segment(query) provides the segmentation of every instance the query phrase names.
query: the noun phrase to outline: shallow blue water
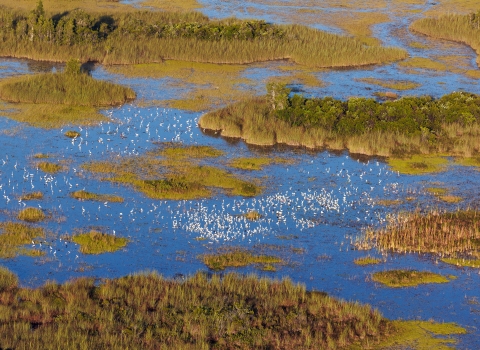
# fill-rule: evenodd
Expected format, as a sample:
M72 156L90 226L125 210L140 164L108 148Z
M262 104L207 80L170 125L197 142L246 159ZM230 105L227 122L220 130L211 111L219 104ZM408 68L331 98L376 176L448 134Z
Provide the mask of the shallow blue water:
M97 127L71 128L81 132L81 137L71 141L63 135L66 130L40 130L0 117L0 221L14 220L15 213L26 205L40 207L52 218L41 225L52 232L40 247L47 255L40 258L20 257L0 262L19 275L22 285L37 286L51 279L61 282L80 276L116 277L152 268L169 277L186 276L207 268L196 257L224 246L241 246L259 250L270 244L284 246L283 250L273 252L289 261L276 272L261 272L252 268L237 269L241 273L255 273L277 278L288 276L312 289L325 291L334 296L374 305L388 318L419 319L460 323L472 332L460 338L459 348L470 349L480 348L479 317L479 270L447 266L431 256L390 254L382 265L366 267L355 266L353 260L368 253L352 250L350 243L367 226L384 224L387 214L403 210L436 208L479 207L480 172L472 168L450 165L444 172L420 176L401 175L392 171L381 158L358 159L346 152L311 151L283 147L267 148L250 147L239 141L227 140L202 133L197 124L200 114L166 108L160 103L152 107L140 107L134 104L103 111L112 120ZM213 198L195 201L161 201L149 199L127 187L100 181L80 168L84 162L139 155L156 148L156 141L171 141L186 144L209 145L224 151L226 155L208 162L228 169L238 175L260 179L265 186L265 193L255 198L244 198L217 192ZM413 75L393 64L352 70L324 70L317 73L327 86L312 89L301 86L296 87L311 96L328 95L343 99L352 96L370 96L379 89L354 80L359 78L406 79L421 82L422 86L407 93L438 96L460 89L479 93L477 81L457 74L425 72ZM456 280L446 284L397 289L385 288L369 280L371 273L392 268L412 268L457 276ZM95 256L81 254L76 245L65 241L62 236L93 228L127 238L131 241L123 251ZM169 99L184 91L167 79L128 79L97 67L92 73L94 77L133 86L140 99L147 101ZM474 52L465 46L429 40L430 49L418 51L409 47L402 37L395 37L395 30L409 24L404 22L376 26L375 31L387 44L406 47L412 55L432 56L447 52L468 56L474 69ZM234 157L264 155L291 158L294 163L270 165L261 171L251 172L228 168L227 162ZM0 77L51 70L53 66L20 60L0 60ZM117 194L126 198L124 203L81 202L70 198L69 193L79 189L100 193ZM67 170L50 176L37 169L32 156L37 153L49 153L52 161L65 162ZM275 73L276 62L249 67L244 75L257 81L256 93L262 93L263 79ZM451 194L466 198L459 204L444 204L424 190L429 186L451 188ZM24 202L17 200L20 194L40 189L46 197L41 201ZM263 215L262 220L250 222L237 215L255 209ZM388 208L378 205L380 199L404 199L404 205ZM229 13L230 9L217 5L218 16ZM414 35L410 40L422 42L429 39ZM301 254L292 252L291 247L305 250ZM241 16L243 4L234 14ZM405 201L406 197L416 197L414 202ZM281 17L264 17L268 20L276 20Z

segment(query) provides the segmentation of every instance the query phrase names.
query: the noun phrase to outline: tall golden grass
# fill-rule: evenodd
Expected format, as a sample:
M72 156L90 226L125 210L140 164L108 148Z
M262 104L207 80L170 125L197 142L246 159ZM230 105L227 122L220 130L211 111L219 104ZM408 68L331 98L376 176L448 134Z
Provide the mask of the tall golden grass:
M472 47L477 52L477 65L480 65L480 12L466 15L452 14L446 14L442 16L434 18L423 18L412 23L410 28L413 30L423 34L438 38L450 40L464 43Z
M0 30L3 40L0 50L1 56L21 57L39 60L66 61L71 57L76 57L83 61L97 61L106 64L123 64L157 62L170 59L200 62L223 63L238 63L243 64L262 61L289 59L300 64L315 67L343 67L376 64L401 60L408 56L407 51L397 48L374 46L367 46L357 39L328 33L299 25L272 25L257 21L242 21L235 19L212 21L199 13L172 13L137 11L125 13L88 13L82 10L71 11L64 15L42 13L37 9L29 13L2 8L0 12L0 20L5 24ZM68 28L73 25L73 31Z

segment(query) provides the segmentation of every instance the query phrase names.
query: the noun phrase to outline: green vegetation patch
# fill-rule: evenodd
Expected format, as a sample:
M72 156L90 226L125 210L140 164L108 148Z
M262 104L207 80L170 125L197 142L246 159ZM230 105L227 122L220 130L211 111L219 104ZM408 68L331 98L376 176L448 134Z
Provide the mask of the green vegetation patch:
M174 349L227 348L256 349L279 348L285 349L306 348L322 349L348 347L354 344L361 348L390 338L395 330L391 322L369 306L335 299L324 293L306 291L305 286L292 283L289 279L277 280L232 274L216 275L209 277L203 273L198 273L182 281L165 279L155 273L148 272L115 279L102 279L101 283L92 278L82 278L61 284L50 282L36 289L19 287L17 278L7 270L0 270L0 287L3 298L3 320L0 326L3 348L29 348L42 349L63 347L67 344L81 344L89 349L105 348L160 349L167 347Z
M223 270L228 267L242 267L254 264L258 265L262 268L269 265L282 263L284 261L278 257L267 255L255 255L248 251L238 248L234 248L214 254L205 254L199 257L210 269L217 270Z
M26 224L9 222L0 223L0 258L12 258L18 255L37 256L43 255L44 253L40 251L32 249L28 249L22 246L29 244L33 241L39 238L45 238L45 232L42 228L30 226Z
M407 270L390 270L388 271L377 272L372 275L372 279L377 282L381 283L389 287L399 288L400 287L407 287L416 286L420 284L439 283L448 283L449 279L441 275L430 272L425 271Z
M34 191L36 192L25 193L20 196L19 199L23 201L36 200L42 200L43 198L43 193L40 191Z
M391 324L393 330L389 336L374 346L377 349L399 348L410 349L429 349L450 350L458 340L452 335L459 335L468 333L466 329L454 323L437 323L429 321L392 321Z
M432 70L437 71L443 71L447 70L447 66L443 63L428 58L420 57L413 57L409 59L399 63L397 64L401 67L408 68L416 68Z
M87 200L96 201L107 202L105 201L111 202L122 203L124 200L124 198L120 196L105 194L98 194L81 190L73 192L70 195L74 198L80 200Z
M184 158L185 153L174 148L174 151L167 151L167 153L174 153L173 157L166 159L159 159L152 156L146 156L136 157L115 162L94 162L81 165L85 170L102 175L102 180L131 185L137 190L154 199L170 199L174 200L204 198L212 196L212 189L223 189L229 194L243 196L255 196L261 193L262 188L253 182L244 180L222 169L206 165L196 165L194 158Z
M44 213L41 209L33 207L28 207L24 209L23 209L17 214L17 218L20 220L30 222L37 222L45 220L46 217Z
M408 252L429 253L439 254L443 257L469 256L478 254L480 246L480 213L475 210L459 210L452 212L443 212L434 210L424 214L419 212L411 213L405 213L388 217L387 227L378 230L368 229L362 242L364 246L374 247L383 251L389 250L404 253Z
M448 162L447 158L441 157L418 155L414 155L406 159L402 158L389 158L388 163L392 168L392 170L397 171L404 174L415 175L435 172L439 172L443 170Z
M307 98L297 94L291 95L291 90L283 84L268 83L266 96L250 98L202 115L198 123L201 128L215 131L226 137L243 138L248 144L265 145L283 144L313 148L347 149L353 153L386 156L392 158L404 158L391 163L400 171L413 174L437 171L447 160L433 155L470 155L480 148L480 96L461 92L454 92L435 100L429 96L413 97L404 97L396 100L380 102L370 98L351 98L346 101L336 100L330 97L320 98Z
M363 266L370 265L375 265L380 263L381 261L381 259L369 256L365 256L367 257L361 257L354 260L354 263L357 265Z
M39 162L38 164L37 162L37 167L42 171L48 173L56 173L62 170L64 168L60 165L55 163L47 162Z
M126 246L128 242L127 238L118 237L104 233L93 230L89 232L80 234L72 236L71 239L74 242L80 245L80 252L86 254L100 254L110 252L114 252Z
M463 259L457 258L442 258L441 261L448 264L459 266L476 268L480 268L480 259Z

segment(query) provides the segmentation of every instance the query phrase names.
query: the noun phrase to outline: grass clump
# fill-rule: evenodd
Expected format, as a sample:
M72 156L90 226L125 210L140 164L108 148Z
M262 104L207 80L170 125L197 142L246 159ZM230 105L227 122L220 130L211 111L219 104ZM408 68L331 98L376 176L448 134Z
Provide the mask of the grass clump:
M416 286L420 284L439 283L448 283L449 279L441 275L430 272L425 271L407 270L388 270L390 271L377 272L372 275L372 279L377 282L381 283L389 287L399 288L400 287L407 287Z
M12 222L4 222L0 224L0 258L12 258L18 255L37 256L42 255L42 252L24 248L23 246L30 243L37 238L45 238L45 231L41 228L33 227L25 224Z
M69 138L77 138L81 136L81 134L77 131L71 130L69 130L65 132L64 135Z
M170 59L200 62L240 64L283 59L289 59L297 63L314 67L344 67L391 62L408 57L407 51L397 48L374 46L366 46L362 41L352 37L337 35L298 25L274 25L264 21L229 19L214 21L197 12L173 13L154 11L125 11L125 13L99 13L78 9L66 12L48 13L34 9L30 11L17 11L2 7L0 15L4 24L0 29L0 34L3 39L0 55L58 61L66 61L71 57L77 57L83 61L96 61L105 64L127 64L161 62L166 59Z
M444 257L477 256L480 246L480 213L475 210L459 210L452 212L433 211L423 214L418 212L401 214L388 217L387 227L378 230L368 229L362 243L366 246L375 247L382 251L389 250L404 253L411 252L436 254Z
M283 262L280 258L274 256L264 255L255 255L248 251L237 248L235 249L227 249L226 251L215 254L205 254L200 257L203 262L212 270L223 270L228 267L243 267L254 264L262 267Z
M477 167L480 171L480 156L476 156L474 157L470 157L458 158L456 159L456 163L461 165L464 166L470 166Z
M73 192L70 195L74 198L80 200L87 200L96 201L107 202L105 201L112 202L121 203L124 201L123 197L114 195L102 194L98 194L81 190Z
M60 165L55 163L47 162L39 162L37 165L38 168L42 171L48 173L56 173L62 170L64 168Z
M93 230L86 233L75 235L70 239L74 242L80 245L80 252L86 254L100 254L108 252L114 252L126 246L128 239L115 236Z
M32 222L37 222L45 220L46 217L42 210L38 208L31 207L27 207L19 212L17 216L18 219L23 221Z
M375 265L380 263L382 261L379 259L374 257L368 256L364 257L361 257L354 260L354 263L357 265L363 266L370 265Z
M19 198L19 199L23 201L36 200L42 200L43 198L43 193L40 191L36 191L34 192L26 193L21 195Z
M429 96L417 97L404 97L398 100L381 102L368 98L352 98L347 101L336 100L330 97L320 98L307 98L296 94L290 97L290 90L284 84L267 84L267 96L251 98L205 114L199 119L199 126L204 129L219 131L222 136L241 138L250 144L265 145L283 144L313 148L349 149L353 153L407 158L406 170L412 173L430 172L446 160L435 159L412 159L411 156L442 154L469 156L480 151L480 96L461 92L452 93L435 100Z
M89 349L104 348L180 349L187 348L235 348L249 349L284 348L323 349L365 345L388 339L395 333L390 321L382 317L379 312L366 305L338 300L320 292L307 292L304 286L292 283L289 279L273 280L251 276L240 276L232 273L208 278L206 274L198 273L182 281L165 279L155 273L143 273L115 279L105 279L98 283L92 278L82 278L62 284L50 282L36 289L19 288L14 277L5 270L3 297L4 312L0 326L2 348L36 348L40 349L63 347L67 344L81 344Z

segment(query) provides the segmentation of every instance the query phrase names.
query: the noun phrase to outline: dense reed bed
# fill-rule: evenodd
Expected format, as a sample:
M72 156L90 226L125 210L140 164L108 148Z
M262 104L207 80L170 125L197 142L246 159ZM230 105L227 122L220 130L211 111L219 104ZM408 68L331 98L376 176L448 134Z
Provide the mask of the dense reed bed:
M336 35L297 25L284 26L269 24L263 21L245 21L234 19L212 21L198 13L178 13L135 11L110 14L88 13L83 10L75 10L60 14L46 13L40 2L37 7L28 13L5 8L0 8L0 35L3 40L0 49L0 55L41 60L66 61L71 57L76 57L83 61L97 61L106 64L121 64L159 62L168 59L201 62L224 63L238 63L243 64L262 61L289 59L297 63L314 67L342 67L375 64L396 61L407 57L406 51L398 48L367 46L355 38Z
M321 348L327 349L342 348L357 342L375 342L395 330L378 312L367 306L336 300L323 293L307 292L303 286L294 284L289 280L277 280L259 279L255 276L243 277L233 274L226 274L221 278L215 275L209 280L205 274L199 273L183 281L166 280L155 273L146 273L95 283L94 279L83 278L60 285L51 282L38 289L19 288L17 277L2 267L0 271L1 318L0 329L0 347L5 348L34 348L51 349L60 347L85 349L102 348L116 349L137 348L147 349L272 348L290 349L299 346L306 349Z
M6 101L17 103L71 105L74 106L87 106L102 107L122 104L135 98L135 93L132 89L104 81L100 81L93 78L86 74L71 74L66 72L64 73L50 73L17 77L5 80L0 83L0 98Z
M267 86L268 94L263 97L254 97L205 114L199 121L199 126L204 129L219 131L222 136L243 138L247 143L261 145L272 145L280 143L311 148L349 149L350 152L371 155L407 157L416 154L450 154L462 156L470 156L480 151L480 96L468 93L457 92L446 95L436 100L428 96L418 97L405 97L398 100L380 103L373 99L363 98L352 98L347 101L336 100L330 97L320 98L306 98L300 95L289 96L289 89L280 84L276 86Z
M459 210L454 212L433 211L423 214L418 212L402 214L389 217L387 227L376 230L370 229L366 230L364 241L359 246L366 246L375 247L383 251L392 251L404 253L410 252L425 253L432 253L444 257L478 257L480 253L480 213L475 210Z
M465 43L473 48L477 53L477 63L480 67L480 39L480 12L467 15L451 14L446 14L442 16L434 18L424 18L413 22L410 28L420 33L434 37L444 39Z

